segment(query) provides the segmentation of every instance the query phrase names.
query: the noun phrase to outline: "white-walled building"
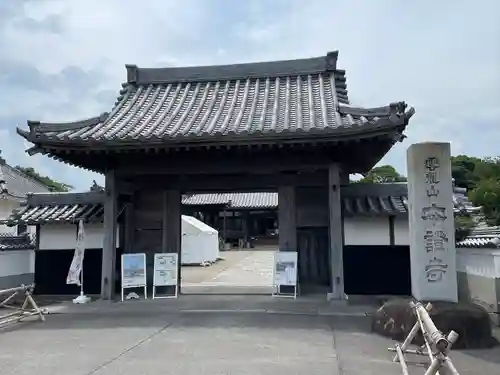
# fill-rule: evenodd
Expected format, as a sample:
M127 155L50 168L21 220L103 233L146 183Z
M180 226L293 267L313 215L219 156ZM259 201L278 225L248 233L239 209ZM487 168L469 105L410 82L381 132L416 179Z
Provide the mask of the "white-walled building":
M47 192L50 190L46 186L34 180L15 168L6 163L4 159L0 157L0 289L11 287L23 283L29 283L33 281L34 265L34 248L36 247L35 238L35 226L28 226L23 223L13 226L7 226L1 222L8 218L14 209L19 209L22 205L26 203L27 195L33 193Z

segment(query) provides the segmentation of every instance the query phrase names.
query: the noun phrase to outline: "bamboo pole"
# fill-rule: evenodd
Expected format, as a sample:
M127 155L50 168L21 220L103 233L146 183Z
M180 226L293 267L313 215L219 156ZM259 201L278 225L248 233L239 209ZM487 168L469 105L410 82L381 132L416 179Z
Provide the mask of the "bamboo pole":
M45 321L44 312L37 304L32 296L33 285L22 285L19 287L0 290L0 295L9 295L0 305L0 307L7 308L14 310L13 312L0 316L0 326L4 326L14 322L18 322L27 317L38 315L40 321ZM22 306L18 307L7 305L7 303L20 293L18 292L24 292L24 300Z
M415 337L420 327L419 323L417 318L417 320L409 334L404 341L401 347L402 352L405 353L407 352L407 349ZM430 310L433 306L429 303L428 303L425 308L426 310ZM393 358L393 362L397 362L398 358L396 354ZM410 305L411 307L411 302Z
M397 343L395 347L397 355L399 362L400 363L403 375L409 375L408 367L405 360L403 353L400 346Z
M33 285L20 285L22 286L6 289L0 290L0 295L13 294L19 292L25 292L33 289Z
M394 348L389 348L389 351L396 352L392 362L400 362L403 375L408 375L408 367L404 355L406 353L425 355L429 356L430 364L424 375L439 375L440 370L447 374L454 375L459 375L451 360L448 356L452 346L458 340L458 334L454 331L450 331L447 336L437 329L428 312L432 306L428 303L425 307L419 302L410 302L410 306L414 309L417 320L416 324L412 328L402 345L396 344ZM424 338L424 345L417 350L407 349L420 329ZM422 349L423 346L427 349L425 353Z

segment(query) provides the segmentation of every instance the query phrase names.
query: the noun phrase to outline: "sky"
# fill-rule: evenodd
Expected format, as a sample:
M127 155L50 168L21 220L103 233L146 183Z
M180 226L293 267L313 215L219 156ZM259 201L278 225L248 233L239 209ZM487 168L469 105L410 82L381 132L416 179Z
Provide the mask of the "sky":
M136 64L141 67L155 67L223 64L313 57L325 55L328 51L339 50L338 68L347 70L347 82L351 103L358 106L377 107L396 101L405 101L417 110L406 131L407 139L393 148L379 164L392 164L400 173L406 174L406 150L411 143L426 141L451 141L452 153L476 156L500 156L500 0L443 0L439 1L365 0L204 0L0 0L0 151L9 164L35 167L38 172L74 186L76 190L87 190L94 180L102 184L103 176L65 165L41 155L29 156L24 151L31 146L16 133L16 127L27 128L27 119L51 122L81 120L110 110L126 77L125 64Z

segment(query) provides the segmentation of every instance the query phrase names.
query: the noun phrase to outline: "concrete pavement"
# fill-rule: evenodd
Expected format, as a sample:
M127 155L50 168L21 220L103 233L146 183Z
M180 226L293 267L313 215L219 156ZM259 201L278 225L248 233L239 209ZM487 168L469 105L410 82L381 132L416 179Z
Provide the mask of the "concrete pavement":
M182 277L181 289L183 293L210 294L272 294L274 255L275 249L263 248L251 250L244 250L224 251L221 254L225 259L206 267L182 267L181 273Z
M390 340L370 333L370 319L364 315L372 308L328 303L314 298L289 301L261 297L197 296L182 296L179 300L131 301L120 303L95 302L85 306L61 305L48 316L46 322L27 322L0 332L0 375L51 375L172 374L179 375L202 374L285 374L376 375L380 374L391 375L401 374L399 366L390 361L392 354L386 349L393 344ZM497 375L500 367L500 351L493 349L489 351L452 352L451 356L461 374ZM420 367L411 367L411 375L417 375L426 372Z

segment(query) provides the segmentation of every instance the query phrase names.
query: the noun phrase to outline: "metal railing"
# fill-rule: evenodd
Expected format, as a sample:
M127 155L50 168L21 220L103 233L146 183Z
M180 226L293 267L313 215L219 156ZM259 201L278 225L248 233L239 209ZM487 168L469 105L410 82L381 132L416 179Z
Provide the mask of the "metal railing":
M13 323L19 322L23 319L33 316L38 316L40 321L45 321L44 315L46 311L40 308L35 301L32 295L34 289L34 285L22 285L18 287L0 290L0 298L5 296L7 297L0 302L0 314L4 310L11 311L0 316L0 328ZM20 294L24 295L24 301L20 307L13 304L13 303Z
M441 375L449 374L452 375L459 375L451 360L448 356L452 346L458 338L458 334L453 330L446 337L442 332L437 329L428 312L432 306L429 302L425 307L419 302L410 302L410 306L414 311L417 321L404 341L402 345L396 344L394 348L387 349L392 352L397 352L392 361L400 363L403 375L409 375L407 362L403 354L412 354L428 356L430 360L430 364L424 375ZM424 345L417 349L410 349L408 348L419 331L423 333Z

